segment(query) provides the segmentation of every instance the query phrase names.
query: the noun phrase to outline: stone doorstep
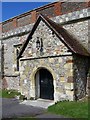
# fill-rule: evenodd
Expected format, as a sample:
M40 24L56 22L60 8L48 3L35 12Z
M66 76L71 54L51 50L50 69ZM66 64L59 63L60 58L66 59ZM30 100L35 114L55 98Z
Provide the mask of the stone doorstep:
M38 98L37 101L48 102L54 102L54 100L44 99Z
M52 100L46 100L42 99L38 99L36 100L25 100L19 104L21 104L30 105L36 107L45 108L46 109L50 106L56 103Z

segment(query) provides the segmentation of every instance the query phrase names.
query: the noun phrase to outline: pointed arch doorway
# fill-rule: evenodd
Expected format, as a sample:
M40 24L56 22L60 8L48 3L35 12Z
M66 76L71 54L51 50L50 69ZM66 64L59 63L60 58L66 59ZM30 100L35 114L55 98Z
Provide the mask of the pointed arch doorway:
M35 77L35 95L36 99L39 98L45 99L54 100L54 91L53 78L52 74L46 69L45 68L41 68L36 72Z

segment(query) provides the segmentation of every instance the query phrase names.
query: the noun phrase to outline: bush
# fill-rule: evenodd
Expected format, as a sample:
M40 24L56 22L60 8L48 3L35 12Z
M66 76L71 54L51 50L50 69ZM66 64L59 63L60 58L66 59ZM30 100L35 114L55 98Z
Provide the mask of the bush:
M20 96L20 100L21 99L23 98L23 94L22 96L21 93L16 90L11 90L13 89L9 90L3 89L4 90L0 90L0 97L5 98L15 98L16 96Z

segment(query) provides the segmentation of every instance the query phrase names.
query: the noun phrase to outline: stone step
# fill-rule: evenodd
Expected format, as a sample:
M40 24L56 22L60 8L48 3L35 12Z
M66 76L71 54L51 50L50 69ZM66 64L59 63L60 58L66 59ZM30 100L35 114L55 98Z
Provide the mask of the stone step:
M19 104L21 104L30 105L35 107L39 107L47 109L48 107L56 103L52 100L49 100L39 99L37 100L25 100Z

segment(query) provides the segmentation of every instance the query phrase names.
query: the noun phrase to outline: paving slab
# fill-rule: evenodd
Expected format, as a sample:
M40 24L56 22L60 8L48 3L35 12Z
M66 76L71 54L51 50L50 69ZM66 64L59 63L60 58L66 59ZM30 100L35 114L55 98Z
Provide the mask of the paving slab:
M26 100L20 103L21 104L26 105L30 105L36 107L45 108L46 109L50 106L56 103L52 100L47 100L39 99L37 100Z

